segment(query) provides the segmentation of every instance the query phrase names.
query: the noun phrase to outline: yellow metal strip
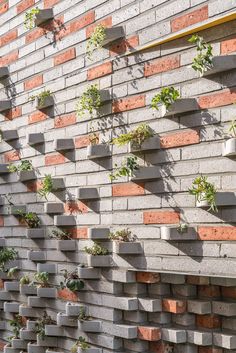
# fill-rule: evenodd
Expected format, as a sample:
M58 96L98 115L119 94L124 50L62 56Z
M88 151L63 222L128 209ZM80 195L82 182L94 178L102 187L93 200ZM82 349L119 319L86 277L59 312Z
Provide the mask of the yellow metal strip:
M146 45L138 47L138 48L132 51L127 52L126 55L131 55L144 50L163 44L183 37L192 34L206 29L211 28L224 23L229 22L236 19L236 12L232 13L229 13L224 16L214 18L214 19L207 20L196 25L191 26L186 29L173 33L159 40L152 41L152 42Z

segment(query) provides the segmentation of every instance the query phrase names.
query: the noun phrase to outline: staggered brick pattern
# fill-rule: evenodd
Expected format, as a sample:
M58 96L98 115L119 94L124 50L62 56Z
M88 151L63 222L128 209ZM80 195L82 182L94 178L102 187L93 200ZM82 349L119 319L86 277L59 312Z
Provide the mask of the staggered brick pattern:
M18 139L1 143L0 163L17 163L21 160L31 160L37 174L37 180L21 182L17 173L0 174L0 191L4 201L0 209L0 236L5 239L5 246L17 248L18 260L10 265L19 267L16 277L12 282L2 273L0 297L0 349L8 353L68 352L78 337L83 336L89 344L100 352L207 353L221 353L236 352L236 268L235 264L236 216L236 202L228 207L220 207L217 214L197 207L193 196L188 191L196 175L205 174L220 192L236 192L236 159L221 156L230 121L236 117L235 103L236 99L235 70L200 78L190 66L197 49L188 42L189 36L146 50L135 52L138 48L160 38L170 35L235 11L236 2L225 0L72 0L0 0L0 66L9 66L9 76L1 79L0 100L11 99L12 108L0 113L1 131L17 129ZM77 117L75 110L77 100L90 84L97 84L101 90L109 91L110 100L104 101L100 118L94 118L94 131L100 142L106 142L144 122L150 125L160 139L160 149L137 155L139 166L158 166L158 176L137 183L124 178L112 183L108 177L115 165L119 165L128 153L128 147L109 146L113 155L99 160L88 160L86 147L90 145L88 116ZM84 275L85 288L78 294L59 288L62 269L75 270L81 264L87 265L90 260L82 249L93 243L89 239L89 230L98 227L116 230L128 227L136 237L137 254L118 254L112 241L103 240L102 244L110 251L108 257L98 259L99 263ZM151 99L163 86L175 86L183 98L196 98L200 109L196 112L164 117L150 108ZM236 55L235 20L200 33L207 41L212 43L214 55ZM94 53L92 62L85 54L87 41L98 23L108 28L122 26L126 36ZM6 194L10 194L14 205L27 205L27 210L38 213L46 236L40 239L26 238L27 229L14 215L10 215ZM19 287L19 278L26 274L32 275L39 269L49 270L54 298L45 298ZM25 11L36 6L43 9L53 7L54 18L29 31L23 25ZM167 241L161 238L161 226L178 227L180 222L188 223L194 230L194 238ZM59 250L58 241L48 236L56 224L72 233L75 246L73 251ZM63 187L50 194L47 201L36 194L46 173L63 180ZM40 318L45 310L55 321L55 326L46 328L46 337L44 341L37 338L32 327L34 318ZM44 89L52 90L54 98L54 107L38 110L29 98ZM4 346L12 330L10 322L18 312L23 317L25 325L20 334L20 339L12 341L12 347ZM78 187L96 188L99 196L95 201L78 200ZM55 139L73 138L74 149L61 153L54 149ZM27 134L43 133L44 143L33 146L27 144ZM87 308L92 321L78 322L77 317L81 305ZM64 214L45 213L45 202L57 203L53 207L62 207ZM86 331L86 322L95 328L93 333Z

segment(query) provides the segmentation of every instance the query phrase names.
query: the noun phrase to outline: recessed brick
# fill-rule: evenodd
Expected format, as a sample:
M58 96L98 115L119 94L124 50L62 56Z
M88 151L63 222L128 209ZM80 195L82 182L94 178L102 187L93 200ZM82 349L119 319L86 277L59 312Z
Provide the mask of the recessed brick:
M200 347L199 345L198 349L198 353L223 353L223 349L219 348L209 347Z
M136 281L140 283L159 283L160 281L160 275L159 273L151 272L136 272Z
M63 116L56 117L54 120L54 127L56 128L60 128L75 124L76 122L76 117L75 113L71 113Z
M95 29L99 24L106 28L110 28L112 25L112 18L111 16L106 18L101 21L97 22L96 23L92 25L87 28L86 29L86 36L87 38L91 36L91 35L94 31Z
M166 343L162 341L154 342L155 341L151 342L150 343L149 347L151 352L156 353L166 353L170 352L169 353L173 351L173 346L170 344Z
M24 0L20 2L17 6L17 14L19 14L26 10L35 4L35 0Z
M0 216L0 225L1 227L4 226L4 217L2 216Z
M72 238L75 239L87 239L88 237L88 228L75 228L67 230L72 234Z
M180 16L176 18L174 18L171 22L171 28L172 32L179 31L182 29L197 23L205 20L208 19L208 5L206 5L196 10Z
M18 106L19 107L15 107L5 113L5 119L8 120L12 120L21 116L22 114L22 108Z
M75 58L76 56L75 48L72 48L54 57L54 66L56 66L71 60Z
M144 76L151 76L162 72L166 72L180 67L180 57L179 55L175 55L175 56L166 57L158 59L150 63L146 63L144 67Z
M161 148L165 149L182 146L196 144L200 142L200 138L199 133L198 131L186 131L188 132L183 132L170 134L163 136L160 138L160 142Z
M7 152L4 155L5 164L6 163L14 161L20 160L20 152L21 151L15 150Z
M216 328L220 328L221 326L221 319L219 316L211 314L207 315L196 315L196 324L198 327L210 329Z
M145 193L144 184L142 183L138 184L134 183L125 183L123 184L116 184L112 186L112 196L116 197L119 196L127 196L144 195Z
M198 102L200 106L201 109L204 109L218 107L228 105L235 103L236 99L236 88L232 88L230 89L229 89L208 95L199 97Z
M62 289L59 289L58 292L58 298L63 300L68 301L76 302L78 301L78 297L77 293L71 291L66 288Z
M34 77L33 78L28 80L24 82L24 89L27 90L28 90L38 87L43 84L43 75L39 75Z
M105 63L100 65L92 68L88 70L87 74L87 78L88 80L92 80L98 78L112 73L112 64L111 62L107 62Z
M90 140L89 135L85 135L85 136L76 137L75 140L75 148L82 148L86 147L91 144Z
M14 30L7 32L8 33L0 37L0 45L1 47L5 45L6 45L14 40L18 37L18 33L17 29L14 29Z
M236 287L223 287L222 285L221 289L221 293L223 297L232 299L236 299Z
M140 96L136 96L128 98L121 99L113 102L112 107L112 109L113 113L117 113L131 110L143 107L146 105L145 100L145 95L138 95Z
M220 288L219 286L211 285L202 285L198 286L198 293L199 297L204 298L219 298L220 296Z
M31 124L46 120L48 118L47 114L44 113L40 111L39 111L37 112L36 112L32 114L28 117L28 124Z
M179 213L172 211L144 211L143 214L143 223L146 224L175 224L179 223L180 217Z
M51 165L55 165L62 164L66 162L66 157L61 154L53 154L45 156L45 165L47 166Z
M203 277L191 275L188 275L186 281L188 284L199 285L209 285L209 277Z
M27 184L27 190L30 192L37 192L42 186L42 181L36 180L38 181L29 181Z
M111 44L110 49L110 56L113 56L122 54L129 50L133 49L139 45L139 38L138 34L133 36L126 39L122 39L118 41L117 40L115 44Z
M160 328L155 327L139 326L138 327L138 338L142 340L153 341L157 341L161 339L161 332Z
M186 301L171 299L163 299L162 302L162 307L163 311L169 312L171 313L180 314L185 312L187 307Z
M6 66L18 60L19 54L18 50L14 50L14 51L0 58L0 66Z
M5 346L6 346L7 342L5 341L0 339L0 350L3 351Z
M204 227L200 226L199 225L197 235L198 233L198 239L202 240L213 241L225 241L229 240L234 241L236 240L236 227L230 226L221 227L223 226L215 227Z
M231 53L236 51L236 38L231 39L227 40L221 42L221 54L226 54Z
M88 208L82 201L74 202L71 201L66 203L64 209L65 207L65 213L74 214L79 214L86 213L88 212Z

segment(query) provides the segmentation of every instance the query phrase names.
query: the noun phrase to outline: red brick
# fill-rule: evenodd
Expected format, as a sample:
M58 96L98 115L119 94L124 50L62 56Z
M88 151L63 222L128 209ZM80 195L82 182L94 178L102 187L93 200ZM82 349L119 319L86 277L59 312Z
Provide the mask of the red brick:
M163 353L172 352L173 350L173 346L170 344L166 343L162 341L158 341L160 342L150 342L150 351L154 353Z
M112 186L112 196L116 197L117 196L128 196L143 195L145 194L144 185L143 183L138 184L134 183L124 183L122 184L116 184Z
M9 163L8 162L20 160L20 151L14 150L12 151L6 152L4 155L5 163Z
M4 289L4 280L0 279L0 289Z
M223 353L223 349L219 348L209 347L200 347L199 345L198 349L198 353Z
M138 95L140 96L136 96L128 98L121 99L113 102L112 105L112 109L113 113L117 113L131 110L146 106L145 99L145 95Z
M76 214L87 213L88 211L88 207L83 202L79 201L78 202L72 201L70 201L66 203L64 209L65 207L65 212L71 214Z
M95 13L96 12L92 11L85 14L85 15L81 17L77 20L74 21L70 23L69 28L69 32L72 33L77 31L87 26L95 21Z
M4 217L2 216L0 216L0 225L1 227L4 226Z
M50 8L56 4L59 3L60 0L44 0L44 8Z
M181 300L169 299L163 299L162 302L162 307L163 311L164 311L177 314L183 313L186 311L186 307L187 307L186 301Z
M138 338L142 340L153 341L159 341L161 338L161 332L160 328L154 327L152 327L138 326Z
M143 214L143 223L146 224L175 224L179 223L180 217L179 213L172 211L144 211Z
M86 29L86 37L89 38L94 31L95 29L99 24L106 28L110 28L112 25L112 18L111 16L106 18L101 21L97 22L96 23L92 25L87 28Z
M227 226L223 227L224 226L208 227L207 227L202 226L198 227L198 239L202 240L213 241L217 241L217 240L221 241L225 241L229 240L233 241L236 240L236 227L231 226Z
M236 287L223 287L222 285L221 290L221 292L222 296L228 298L232 299L236 299Z
M54 66L56 66L71 60L75 58L76 56L75 48L72 48L70 49L65 52L54 57Z
M92 68L87 71L87 78L88 80L92 80L100 77L105 76L112 73L112 64L111 62L107 62L105 63L100 65Z
M17 29L15 29L11 31L4 35L0 37L0 45L1 47L8 44L9 43L14 40L18 37L18 33Z
M28 124L31 124L46 120L48 116L44 113L41 111L37 111L39 112L36 112L32 114L28 117Z
M75 113L72 113L67 115L56 117L54 121L54 127L56 128L60 128L75 124L76 122L76 117Z
M236 88L231 88L220 92L205 96L203 96L199 97L198 102L202 110L203 109L218 107L223 106L235 103L236 99Z
M8 110L5 114L5 119L8 120L12 120L16 118L21 116L22 114L22 108L18 106L19 107L15 107L10 110Z
M160 140L161 148L165 149L182 146L196 144L200 142L199 132L195 131L186 131L188 132L184 132L169 134L161 137Z
M221 54L226 54L231 53L236 51L236 38L231 39L227 40L221 42Z
M0 14L2 14L6 12L7 10L8 12L9 6L8 1L6 2L5 3L0 5Z
M16 50L0 58L0 66L5 66L10 64L18 60L19 55L18 50Z
M202 285L198 286L198 293L199 297L204 298L219 298L220 296L220 288L219 286L211 285Z
M44 23L39 27L34 29L28 33L26 35L26 40L25 38L26 44L28 44L34 41L42 36L47 34L49 32L54 31L54 33L56 28L57 30L57 31L55 35L57 37L61 31L64 31L64 27L60 30L59 31L60 25L61 27L64 22L64 16L62 15L58 17Z
M69 230L71 232L73 240L74 239L87 239L88 237L88 228L74 228Z
M175 56L166 57L158 59L150 63L146 63L144 69L144 76L148 76L146 77L153 75L163 72L169 71L180 67L180 57L179 55L175 55Z
M75 138L75 148L82 148L86 147L91 144L90 140L90 136L89 135L86 135L82 136ZM97 139L99 139L99 135L97 133L96 136L97 134Z
M71 291L66 288L58 290L58 298L63 300L68 301L77 302L78 300L78 298L77 293Z
M35 4L35 0L24 0L20 2L17 6L17 14L24 12L26 10Z
M38 87L43 84L43 75L40 75L36 76L24 82L24 89L26 90L30 90L34 88Z
M41 28L36 28L28 33L26 35L25 40L26 44L28 44L34 41L44 35L45 32L43 28L39 27Z
M3 351L5 345L9 343L0 339L0 350Z
M203 277L188 275L186 281L188 284L199 285L209 285L209 278L207 277Z
M220 328L221 324L221 320L219 316L211 314L209 315L196 315L196 324L198 327L211 329L216 328Z
M136 281L140 283L159 283L160 281L160 277L159 273L149 272L136 272Z
M110 49L110 56L113 56L118 54L122 54L129 50L131 50L139 45L139 36L137 35L135 35L131 37L126 39L122 39L118 41L117 40L115 44L111 44Z
M208 5L206 5L201 8L173 19L171 22L171 28L172 32L179 31L182 29L197 23L205 20L208 19Z
M42 181L36 180L38 181L31 181L27 183L27 190L30 192L37 192L42 186Z
M52 154L45 156L45 165L47 166L51 165L55 165L62 164L66 162L66 157L61 154Z

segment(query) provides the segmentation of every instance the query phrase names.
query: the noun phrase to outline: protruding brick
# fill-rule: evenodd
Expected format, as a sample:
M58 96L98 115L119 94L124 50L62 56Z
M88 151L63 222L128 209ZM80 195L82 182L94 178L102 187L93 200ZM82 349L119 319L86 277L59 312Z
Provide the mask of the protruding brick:
M142 340L153 341L159 341L161 338L161 332L160 328L154 327L142 326L138 326L138 338Z
M195 131L188 131L186 132L185 132L170 134L163 136L160 138L161 148L165 149L170 148L188 145L196 144L200 142L199 132Z
M54 57L54 66L56 66L62 64L75 58L76 56L75 48L70 48L70 49L66 51L61 54L58 54L58 55Z
M145 211L143 214L143 223L146 224L172 224L179 223L180 217L179 213L172 211Z
M181 300L169 299L163 299L162 302L162 306L164 311L174 313L176 314L183 313L186 311L187 304L186 301Z
M180 57L179 55L175 55L175 56L160 58L152 62L148 63L145 64L144 69L144 76L148 77L159 73L169 71L180 67Z
M183 15L173 19L171 22L171 28L172 32L179 31L182 29L192 25L199 22L206 20L208 17L208 5L206 5L196 10Z
M219 226L207 227L199 226L198 229L198 237L200 240L215 241L235 241L236 239L236 227L230 226Z
M24 89L26 90L30 90L34 88L38 87L43 84L43 75L40 75L36 76L24 82Z
M128 98L121 99L113 102L112 107L112 109L113 113L117 113L131 110L143 107L146 105L145 100L145 96L143 95L138 95L140 96L136 96Z
M144 184L142 183L138 184L134 183L124 183L122 184L113 185L112 188L112 195L113 197L126 196L131 196L144 195L145 193Z
M136 281L140 283L159 283L160 281L160 275L159 273L149 272L136 272Z

